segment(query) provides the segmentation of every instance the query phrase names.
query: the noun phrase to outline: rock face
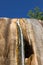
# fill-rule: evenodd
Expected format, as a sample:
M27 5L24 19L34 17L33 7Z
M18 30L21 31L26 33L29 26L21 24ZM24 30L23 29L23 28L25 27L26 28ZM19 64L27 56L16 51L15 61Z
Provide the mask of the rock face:
M20 57L19 52L20 52L19 47L20 39L19 41L19 36L20 32L19 34L18 31L17 22L19 22L20 26L21 27L23 36L24 48L25 54L24 52L25 60L24 58L25 62L25 65L43 65L43 23L41 22L40 21L40 20L33 19L29 19L25 18L19 19L15 18L17 19L13 18L15 19L4 18L0 18L0 65L23 65L19 62L21 62L19 58Z

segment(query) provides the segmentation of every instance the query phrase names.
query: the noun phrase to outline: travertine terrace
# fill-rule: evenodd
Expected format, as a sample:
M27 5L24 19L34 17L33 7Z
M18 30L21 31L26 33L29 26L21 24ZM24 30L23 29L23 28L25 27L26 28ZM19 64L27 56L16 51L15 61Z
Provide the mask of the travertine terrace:
M0 18L0 65L21 65L20 61L19 63L20 59L19 61L19 56L18 52L20 52L18 48L19 48L18 42L21 41L17 39L19 39L19 34L21 33L18 33L18 31L17 22L19 22L22 30L23 35L24 49L25 53L24 54L25 58L24 61L25 59L25 64L28 65L43 65L43 24L41 20L32 19L22 18L18 19L18 18L9 19L11 18Z

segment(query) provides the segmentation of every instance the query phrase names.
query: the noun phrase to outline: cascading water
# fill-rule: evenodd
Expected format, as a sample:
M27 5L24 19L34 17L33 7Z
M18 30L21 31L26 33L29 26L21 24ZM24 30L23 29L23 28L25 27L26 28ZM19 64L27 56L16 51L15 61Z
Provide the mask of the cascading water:
M24 52L24 48L23 37L22 30L19 22L19 18L17 22L18 33L19 37L18 35L19 39L19 50L20 54L19 52L20 56L20 60L19 58L20 62L19 61L20 64L21 65L25 65L25 59Z

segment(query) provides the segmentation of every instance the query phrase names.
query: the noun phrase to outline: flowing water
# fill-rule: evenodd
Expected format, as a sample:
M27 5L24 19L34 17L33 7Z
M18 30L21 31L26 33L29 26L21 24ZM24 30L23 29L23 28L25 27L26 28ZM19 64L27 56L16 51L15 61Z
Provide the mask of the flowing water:
M20 65L25 65L25 59L24 52L24 48L23 37L22 30L20 24L19 23L19 19L17 22L18 31L19 39L19 45L20 49L19 47L20 56L19 54L20 58L19 60L20 60L19 64L20 62Z

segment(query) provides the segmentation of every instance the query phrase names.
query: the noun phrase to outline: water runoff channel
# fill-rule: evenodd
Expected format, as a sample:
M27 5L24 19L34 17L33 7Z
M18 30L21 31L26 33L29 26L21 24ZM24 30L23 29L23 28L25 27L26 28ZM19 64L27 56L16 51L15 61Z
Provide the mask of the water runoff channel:
M25 65L25 58L24 54L25 56L24 51L24 47L23 36L22 30L18 19L17 24L18 31L19 41L19 57L20 55L19 60L19 64L17 65Z

